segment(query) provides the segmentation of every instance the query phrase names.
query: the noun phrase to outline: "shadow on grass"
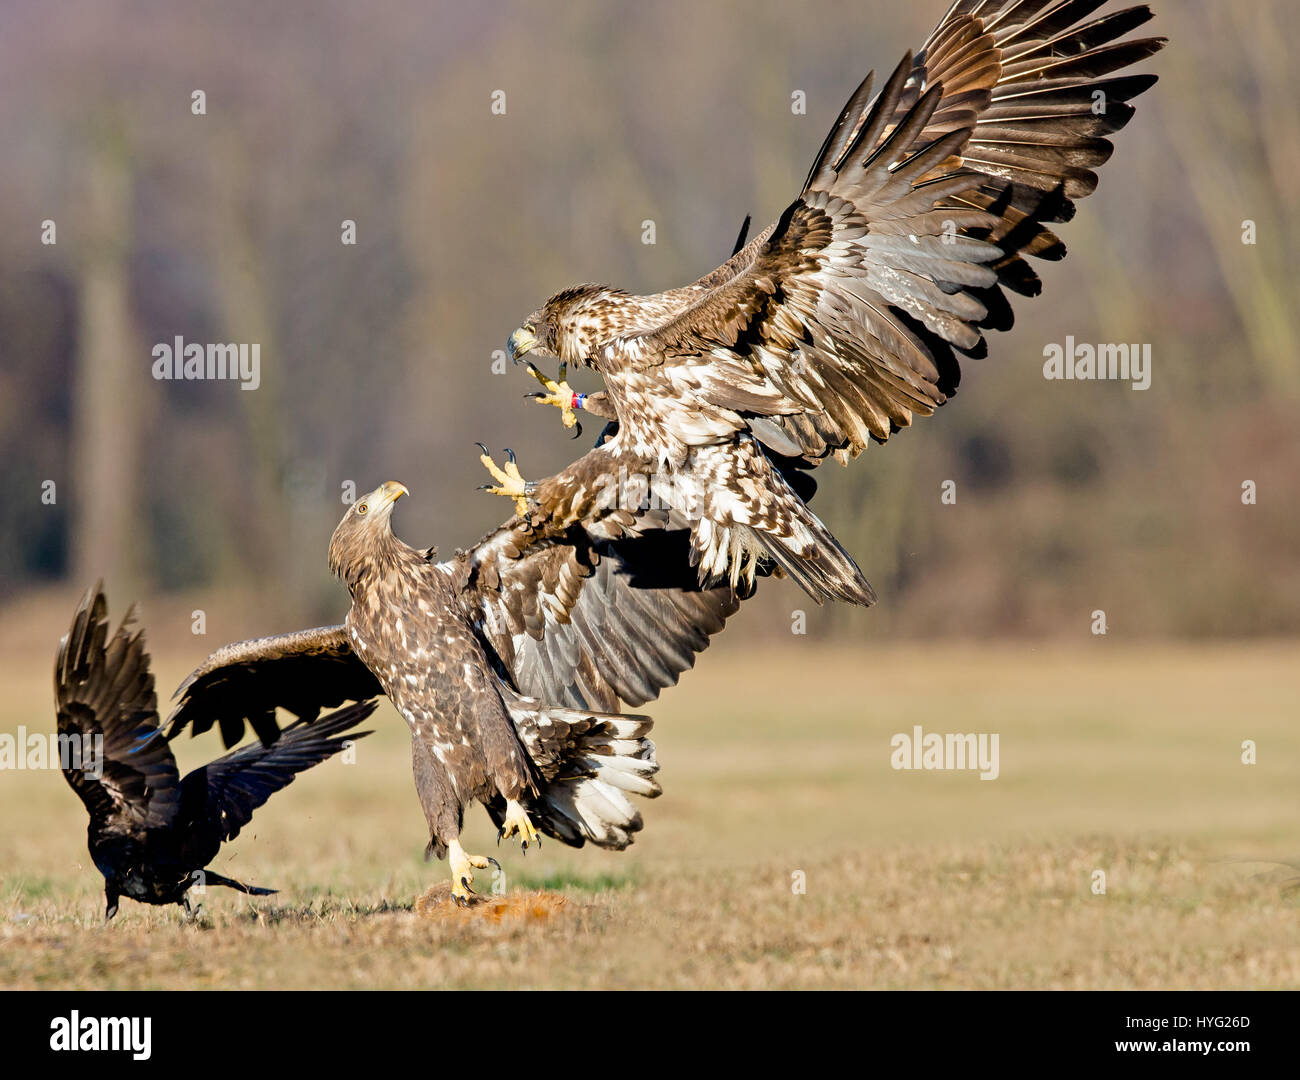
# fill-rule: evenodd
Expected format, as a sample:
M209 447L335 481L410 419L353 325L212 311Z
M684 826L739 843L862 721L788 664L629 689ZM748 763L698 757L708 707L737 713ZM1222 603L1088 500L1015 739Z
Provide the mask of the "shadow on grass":
M302 904L274 905L257 904L246 907L233 917L233 921L240 923L268 925L287 923L307 924L338 919L362 918L394 914L411 914L414 909L414 899L399 901L382 900L374 903L358 903L343 897L325 896Z
M236 924L249 925L307 924L415 913L418 894L407 899L358 902L343 896L321 893L304 902L279 904L262 901L252 902L229 917ZM638 881L634 874L603 873L588 875L555 871L543 874L516 874L509 878L509 893L540 892L592 896L637 887ZM211 923L202 913L197 922L211 928Z

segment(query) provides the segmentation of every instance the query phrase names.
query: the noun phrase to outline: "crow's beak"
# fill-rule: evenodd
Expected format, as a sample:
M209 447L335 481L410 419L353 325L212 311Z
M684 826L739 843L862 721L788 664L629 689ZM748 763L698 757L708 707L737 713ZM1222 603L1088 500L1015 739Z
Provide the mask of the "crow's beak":
M507 353L512 362L518 363L521 357L534 349L538 343L537 339L529 328L523 327L513 332L510 336L507 343Z

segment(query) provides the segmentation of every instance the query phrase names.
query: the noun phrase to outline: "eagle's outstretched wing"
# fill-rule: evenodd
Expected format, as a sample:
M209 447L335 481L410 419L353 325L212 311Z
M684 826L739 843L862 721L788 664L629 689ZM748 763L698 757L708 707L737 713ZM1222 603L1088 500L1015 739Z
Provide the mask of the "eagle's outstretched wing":
M183 857L202 867L215 858L223 842L233 839L271 795L290 784L296 775L342 750L346 743L372 733L351 731L375 710L374 700L342 708L313 723L301 719L287 727L270 748L259 742L241 748L187 774L181 782L181 810L177 822L182 825L185 845Z
M467 551L431 569L450 575L461 588L465 610L506 681L524 695L550 704L615 712L621 702L638 707L675 682L739 606L743 594L727 586L700 590L690 561L688 527L666 510L590 510L589 519L537 544L525 543L526 527L515 517ZM176 691L180 700L168 720L167 735L171 739L189 726L196 735L218 724L227 747L242 739L246 720L267 746L281 736L275 712L279 706L310 722L322 708L383 695L379 682L352 650L342 625L230 644L214 652ZM599 449L588 452L574 467L596 486L605 466ZM558 474L557 486L572 491L574 471Z
M79 605L68 633L60 641L55 667L54 680L62 772L90 813L92 832L117 829L131 831L170 825L179 804L178 770L166 741L156 738L158 719L153 677L142 630L130 631L136 613L133 605L112 638L108 639L107 603L100 582L87 591Z
M219 724L224 744L231 748L242 739L246 720L267 747L280 736L275 709L281 706L307 722L316 719L321 709L383 695L379 682L352 650L342 624L233 643L213 652L176 690L179 701L166 722L167 739L174 738L188 726L196 736Z
M1165 39L1118 40L1152 17L1145 5L1121 10L1078 26L1106 0L958 0L917 55L906 57L875 98L870 74L852 96L824 143L798 199L722 267L674 295L685 298L659 323L611 340L594 359L606 378L651 362L696 405L663 419L682 443L693 444L696 416L717 409L779 453L815 463L834 453L842 460L941 405L960 379L957 354L981 355L984 329L1008 329L1013 318L1006 292L1035 295L1041 283L1025 256L1059 260L1065 249L1047 226L1073 216L1073 201L1094 191L1098 168L1113 150L1106 136L1124 127L1135 111L1128 102L1153 84L1156 76L1114 74L1160 50Z
M619 700L635 708L656 697L662 689L675 683L739 606L744 594L728 586L700 589L689 555L689 527L668 511L654 509L570 528L562 537L524 546L518 522L509 522L443 567L461 578L469 614L504 674L520 693L555 705L617 712Z

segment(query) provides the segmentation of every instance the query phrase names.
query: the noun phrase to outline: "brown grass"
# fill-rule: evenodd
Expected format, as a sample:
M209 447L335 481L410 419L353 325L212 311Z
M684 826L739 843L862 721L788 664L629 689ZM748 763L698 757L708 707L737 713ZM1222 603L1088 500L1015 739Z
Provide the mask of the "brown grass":
M508 927L547 923L572 910L567 896L548 890L520 890L502 895L476 895L470 899L467 906L459 906L452 899L450 882L443 882L432 887L415 900L413 911L422 919L455 926L458 930L483 925L504 925Z
M527 855L496 845L485 814L471 811L466 848L500 858L509 885L469 910L446 903L446 864L422 862L423 822L410 784L406 731L385 707L353 767L330 761L275 797L213 868L282 891L259 899L210 888L199 920L125 901L113 925L102 926L101 881L85 854L85 813L57 773L0 773L0 985L8 987L1045 987L1300 987L1300 908L1292 863L1300 852L1300 726L1294 722L1294 645L1123 648L1109 639L1072 652L1025 646L752 650L728 639L655 708L665 796L646 806L647 828L628 852L575 851L550 842ZM1003 775L991 783L967 774L896 772L888 766L890 735L920 722L927 730L999 732ZM0 731L51 724L47 673L30 664L8 672ZM183 769L219 752L214 739L179 744ZM171 685L192 657L162 660L159 683ZM1240 743L1258 743L1258 765L1240 763ZM1106 894L1093 894L1094 871L1106 872ZM806 893L791 889L796 871L806 878Z

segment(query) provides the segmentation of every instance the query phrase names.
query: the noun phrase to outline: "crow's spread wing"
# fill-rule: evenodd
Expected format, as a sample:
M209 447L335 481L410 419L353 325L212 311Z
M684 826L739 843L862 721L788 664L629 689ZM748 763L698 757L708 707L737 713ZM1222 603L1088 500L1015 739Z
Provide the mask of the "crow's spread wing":
M138 831L170 824L179 802L177 767L166 741L158 737L158 718L154 682L142 630L131 631L136 609L132 607L110 640L108 636L107 603L100 583L90 589L81 600L69 630L59 644L54 679L62 774L89 810L93 832L109 829Z
M184 855L199 867L214 859L222 843L234 838L251 819L253 812L275 793L292 782L296 775L340 751L349 742L371 733L350 731L372 713L376 703L370 701L346 707L314 722L300 720L288 726L270 747L254 742L187 774L181 782L181 811L177 820L183 829Z

